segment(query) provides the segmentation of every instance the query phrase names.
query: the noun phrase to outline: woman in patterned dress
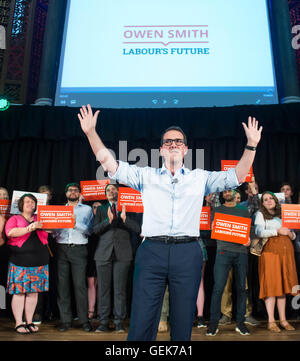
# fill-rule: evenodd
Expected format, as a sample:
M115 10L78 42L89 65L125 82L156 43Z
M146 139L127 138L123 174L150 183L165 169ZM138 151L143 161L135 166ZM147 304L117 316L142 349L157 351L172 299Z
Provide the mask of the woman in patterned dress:
M37 199L31 194L25 194L18 200L18 208L23 213L11 217L7 222L5 226L5 232L8 238L8 244L10 251L7 288L9 293L13 295L11 304L12 310L15 320L15 331L20 334L26 334L38 332L38 327L32 323L33 314L37 303L38 293L48 291L49 287L49 271L48 273L49 253L47 245L48 232L41 230L42 225L34 214L37 206ZM25 315L26 324L23 324L23 311Z

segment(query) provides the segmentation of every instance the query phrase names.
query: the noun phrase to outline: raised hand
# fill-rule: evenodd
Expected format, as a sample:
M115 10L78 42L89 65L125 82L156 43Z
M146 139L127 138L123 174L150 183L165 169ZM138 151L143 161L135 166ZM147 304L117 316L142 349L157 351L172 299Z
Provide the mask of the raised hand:
M91 107L89 103L86 108L84 104L80 109L80 115L78 112L78 118L80 121L81 127L84 133L87 135L92 131L94 131L96 128L97 119L100 112L101 111L97 110L94 115Z
M252 181L247 184L249 185L252 195L254 195L258 194L258 192L255 187L255 179L254 174L251 180ZM251 197L251 194L250 195Z
M247 145L256 147L259 142L261 138L261 133L263 128L261 125L259 129L258 128L258 121L250 116L249 115L248 122L248 127L244 122L242 123L247 139Z

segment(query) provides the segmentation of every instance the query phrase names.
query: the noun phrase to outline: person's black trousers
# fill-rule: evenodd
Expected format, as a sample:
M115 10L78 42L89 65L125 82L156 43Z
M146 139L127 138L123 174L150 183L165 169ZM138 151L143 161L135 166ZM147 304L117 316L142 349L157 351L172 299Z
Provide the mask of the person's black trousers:
M86 274L87 260L87 245L78 245L72 246L61 244L57 244L57 276L58 274L57 285L58 297L57 301L60 314L61 323L71 323L72 319L71 286L70 279L72 279L74 290L77 313L79 319L79 323L82 324L88 322L88 298Z
M127 288L128 274L131 261L123 262L116 260L111 260L104 264L98 263L96 262L98 285L98 309L101 324L107 325L108 326L111 313L111 309L112 303L111 299L112 289L113 287L113 306L114 324L116 325L122 323L127 314Z

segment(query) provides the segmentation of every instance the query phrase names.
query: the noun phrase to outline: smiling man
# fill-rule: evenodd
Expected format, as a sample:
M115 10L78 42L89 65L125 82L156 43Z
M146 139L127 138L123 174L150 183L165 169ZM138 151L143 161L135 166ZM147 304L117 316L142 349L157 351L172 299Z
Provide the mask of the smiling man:
M129 341L140 340L154 341L156 337L165 289L168 283L170 296L170 332L172 341L186 341L190 340L196 305L196 301L201 278L202 260L201 246L198 244L200 216L204 196L208 194L234 188L244 181L254 160L256 147L261 137L262 126L258 130L258 122L253 118L249 117L248 124L242 123L247 137L247 145L242 157L235 169L231 169L226 172L211 172L200 169L190 170L184 167L183 160L188 150L186 136L180 127L171 127L162 133L160 152L164 162L162 168L138 167L121 161L117 162L105 146L96 131L96 124L99 110L94 113L89 105L81 108L78 116L83 131L86 135L94 153L104 169L110 177L141 192L144 210L142 233L146 237L136 253L130 327L128 337Z

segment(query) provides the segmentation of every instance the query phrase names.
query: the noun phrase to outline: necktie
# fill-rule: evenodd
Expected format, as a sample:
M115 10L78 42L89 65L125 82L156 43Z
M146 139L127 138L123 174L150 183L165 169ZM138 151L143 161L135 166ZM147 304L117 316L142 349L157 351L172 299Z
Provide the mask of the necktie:
M112 205L112 212L115 220L117 218L116 207L114 202Z

